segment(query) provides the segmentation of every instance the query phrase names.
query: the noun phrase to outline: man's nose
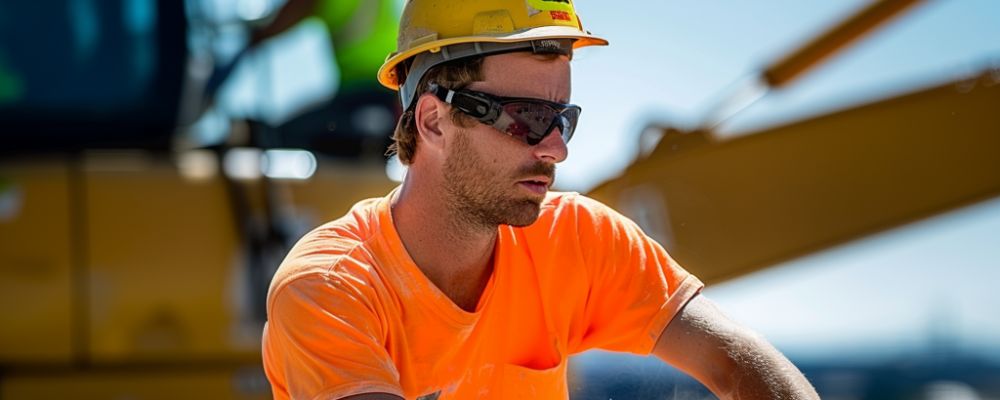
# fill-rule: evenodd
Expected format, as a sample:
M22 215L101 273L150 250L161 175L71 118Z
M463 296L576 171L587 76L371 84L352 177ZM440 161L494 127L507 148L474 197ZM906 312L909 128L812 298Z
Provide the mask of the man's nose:
M554 128L543 140L533 147L536 158L543 161L551 163L558 163L564 161L568 154L567 143L563 140L559 126Z

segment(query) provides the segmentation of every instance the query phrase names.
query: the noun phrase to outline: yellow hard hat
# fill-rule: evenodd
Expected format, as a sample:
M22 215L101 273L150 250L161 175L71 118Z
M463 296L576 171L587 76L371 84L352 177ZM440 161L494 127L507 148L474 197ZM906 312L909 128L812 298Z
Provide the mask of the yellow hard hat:
M593 45L608 45L606 40L592 35L584 29L571 0L407 0L401 17L396 52L389 55L378 72L378 82L391 89L399 90L403 108L408 109L415 95L416 86L422 75L430 68L443 62L471 56L522 50L532 50L538 52L567 52L573 49ZM401 87L396 66L412 58L415 58Z

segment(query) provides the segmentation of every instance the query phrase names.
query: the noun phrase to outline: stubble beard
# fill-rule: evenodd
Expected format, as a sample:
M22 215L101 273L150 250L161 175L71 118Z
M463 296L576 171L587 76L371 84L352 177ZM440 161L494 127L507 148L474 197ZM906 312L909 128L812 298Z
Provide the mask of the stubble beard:
M512 192L516 189L512 183L518 178L539 175L554 176L554 165L539 163L520 170L512 176L504 172L491 170L472 146L468 137L471 132L464 130L457 135L451 152L447 155L444 166L445 189L450 207L454 211L457 218L473 227L491 230L502 224L520 227L531 225L539 218L541 199L519 196Z

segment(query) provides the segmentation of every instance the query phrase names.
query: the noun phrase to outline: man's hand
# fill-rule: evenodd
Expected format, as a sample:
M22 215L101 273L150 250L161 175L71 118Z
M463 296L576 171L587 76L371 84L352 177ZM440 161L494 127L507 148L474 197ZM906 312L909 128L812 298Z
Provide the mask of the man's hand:
M720 399L819 399L818 394L797 368L765 339L736 323L723 314L712 302L698 294L679 312L664 330L653 351L659 358L692 376L705 385Z

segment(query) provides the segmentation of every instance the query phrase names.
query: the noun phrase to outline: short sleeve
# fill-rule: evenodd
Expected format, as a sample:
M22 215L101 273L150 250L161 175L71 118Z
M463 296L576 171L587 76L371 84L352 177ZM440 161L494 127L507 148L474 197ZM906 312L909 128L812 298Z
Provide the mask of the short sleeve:
M272 295L263 343L264 365L276 399L335 399L360 393L383 392L403 396L400 386L398 373L383 344L385 340L370 288L335 274L312 274L296 278L280 287Z
M649 237L632 221L601 203L581 196L578 200L577 221L582 248L587 249L584 260L590 275L590 288L584 310L585 326L580 351L592 348L628 352L645 355L650 353L663 330L688 301L703 288L703 284L674 261L662 246Z

